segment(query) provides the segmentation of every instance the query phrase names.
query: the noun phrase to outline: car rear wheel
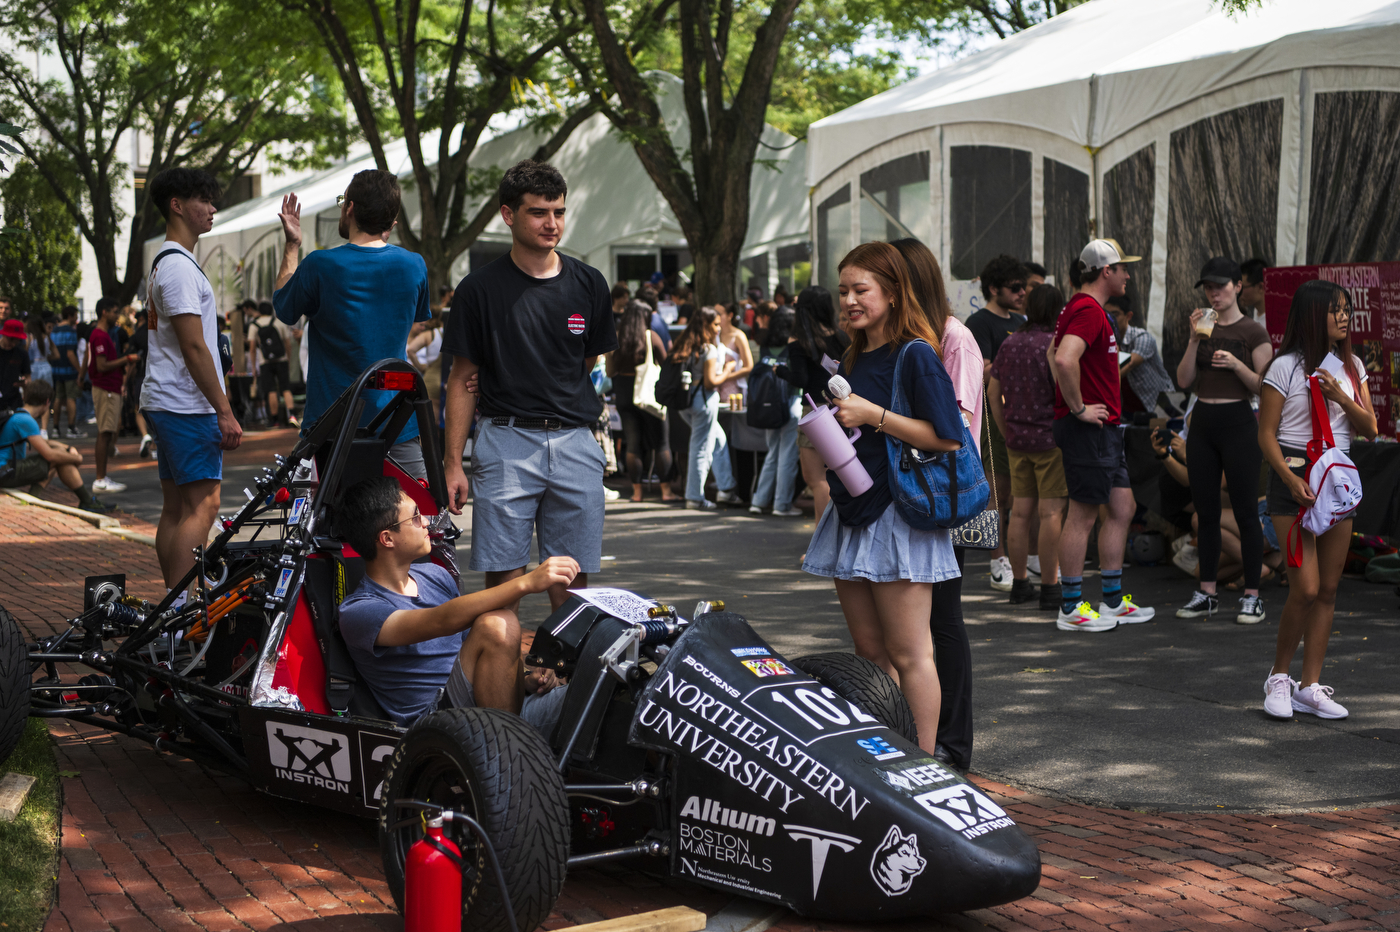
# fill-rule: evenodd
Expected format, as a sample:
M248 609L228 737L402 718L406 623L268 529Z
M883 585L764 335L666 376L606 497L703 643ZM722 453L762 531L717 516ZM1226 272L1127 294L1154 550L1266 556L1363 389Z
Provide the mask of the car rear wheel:
M12 614L0 607L0 763L6 761L19 742L25 727L29 709L29 690L28 653L23 632Z
M535 929L546 920L562 889L568 860L570 812L562 778L554 769L552 755L542 735L517 716L495 709L471 708L433 712L413 725L397 748L386 769L380 817L380 842L386 877L396 903L402 910L405 884L404 867L408 849L423 835L417 824L392 830L393 823L414 814L412 809L395 809L394 799L427 801L470 815L484 827L501 866L518 929ZM509 928L505 907L483 848L466 825L450 825L445 830L461 850L467 868L463 878L463 928L479 932L504 932Z
M852 653L834 652L803 657L793 661L794 666L833 690L845 699L855 703L913 744L918 745L917 731L911 709L895 681L873 662Z

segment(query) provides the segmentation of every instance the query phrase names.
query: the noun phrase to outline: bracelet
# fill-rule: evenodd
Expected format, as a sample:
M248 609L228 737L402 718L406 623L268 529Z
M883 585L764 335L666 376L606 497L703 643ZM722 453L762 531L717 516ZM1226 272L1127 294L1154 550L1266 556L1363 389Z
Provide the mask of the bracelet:
M882 413L881 418L876 427L876 432L883 432L883 428L885 417L887 413L887 409L882 408Z
M1087 404L1083 404L1078 411L1074 411L1070 412L1072 417L1079 417L1087 408Z

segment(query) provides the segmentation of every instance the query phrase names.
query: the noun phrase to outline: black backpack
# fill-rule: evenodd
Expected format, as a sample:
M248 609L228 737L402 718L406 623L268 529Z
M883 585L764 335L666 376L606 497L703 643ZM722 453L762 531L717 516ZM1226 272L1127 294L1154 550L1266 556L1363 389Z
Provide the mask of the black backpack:
M10 453L8 462L0 468L0 487L13 481L19 462L20 447L25 444L28 440L20 439L8 445ZM2 431L16 412L15 410L0 411L0 431Z
M697 391L703 386L704 370L704 355L696 354L683 361L668 358L661 365L655 391L656 401L670 409L678 412L689 408ZM682 375L684 371L691 371L691 383L688 389L683 386Z
M769 357L755 365L748 377L747 408L746 421L749 427L760 429L779 429L786 425L791 418L789 403L791 389L788 383L777 376L774 366L765 360L771 358L776 365L786 363L787 350L785 346L775 357Z
M265 325L258 325L257 330L258 347L264 362L279 360L285 357L286 351L285 345L280 334L273 323Z

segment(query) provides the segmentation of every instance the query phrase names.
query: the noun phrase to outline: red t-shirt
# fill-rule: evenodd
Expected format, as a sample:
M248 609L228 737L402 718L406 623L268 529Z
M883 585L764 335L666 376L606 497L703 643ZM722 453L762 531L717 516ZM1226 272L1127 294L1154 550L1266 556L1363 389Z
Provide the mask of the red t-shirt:
M121 391L123 379L123 368L114 368L102 373L99 369L96 361L100 358L110 362L119 358L115 344L108 332L96 326L89 336L92 354L89 376L92 386L108 392L117 393Z
M1080 358L1080 386L1083 404L1104 404L1109 414L1106 423L1116 425L1120 422L1121 402L1116 334L1104 309L1092 296L1081 293L1072 297L1058 318L1053 344L1058 348L1064 335L1076 335L1086 343L1087 348ZM1057 384L1055 394L1054 414L1057 419L1069 416L1069 409Z

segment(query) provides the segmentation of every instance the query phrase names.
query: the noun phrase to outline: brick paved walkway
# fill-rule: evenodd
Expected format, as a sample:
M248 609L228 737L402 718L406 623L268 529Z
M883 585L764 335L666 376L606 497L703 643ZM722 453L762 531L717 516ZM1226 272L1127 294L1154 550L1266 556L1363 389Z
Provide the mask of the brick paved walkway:
M400 930L382 874L373 823L288 803L253 792L243 783L100 730L53 724L60 769L78 772L65 781L58 905L45 928L50 932L137 932L141 930ZM1045 877L1038 893L1015 904L958 916L882 926L894 930L1001 929L1156 932L1176 930L1400 930L1400 807L1277 816L1151 813L1094 808L1037 796L1009 786L979 781L1039 841ZM131 591L150 597L160 592L153 550L103 533L78 520L0 497L0 600L33 635L50 631L81 604L81 580L86 573L125 571ZM714 914L730 900L724 894L618 867L573 873L546 928L554 929L682 903ZM776 926L785 932L859 928L787 917Z

